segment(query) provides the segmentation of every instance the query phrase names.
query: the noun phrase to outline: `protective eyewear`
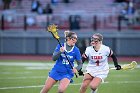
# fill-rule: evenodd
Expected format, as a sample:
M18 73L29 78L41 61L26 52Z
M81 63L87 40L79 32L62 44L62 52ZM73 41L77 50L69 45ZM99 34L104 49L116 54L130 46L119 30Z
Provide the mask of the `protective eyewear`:
M70 39L74 40L72 41L76 40L76 42L78 38L74 37Z
M78 38L76 37L71 37L72 40L75 41L73 40L78 40Z
M94 41L95 42L99 42L101 40L98 38L91 37L91 42Z

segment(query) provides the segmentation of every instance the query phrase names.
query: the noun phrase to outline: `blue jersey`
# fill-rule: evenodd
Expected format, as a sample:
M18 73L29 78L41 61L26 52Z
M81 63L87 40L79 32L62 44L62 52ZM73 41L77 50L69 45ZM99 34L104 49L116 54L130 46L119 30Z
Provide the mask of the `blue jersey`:
M69 63L69 62L70 62L73 68L74 66L74 61L77 60L81 60L81 55L79 50L80 49L75 46L74 45L70 51L67 51L66 48L65 43L61 45L64 46L66 55L65 57L65 54L63 53L62 52L60 56L56 61L56 63L52 69L51 73L52 72L55 72L56 75L56 72L59 73L60 77L64 78L62 77L66 75L68 75L66 77L70 79L71 78L74 76L74 72L73 74L72 69ZM61 51L60 50L60 45L58 44L55 50L55 52ZM68 63L67 59L68 57L69 61ZM51 75L53 74L49 75L52 77ZM57 77L57 75L54 76ZM66 59L66 56L67 56L67 57Z

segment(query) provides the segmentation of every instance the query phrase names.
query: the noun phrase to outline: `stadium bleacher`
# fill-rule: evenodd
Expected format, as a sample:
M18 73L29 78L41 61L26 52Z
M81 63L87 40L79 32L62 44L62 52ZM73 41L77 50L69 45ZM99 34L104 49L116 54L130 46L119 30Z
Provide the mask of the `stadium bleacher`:
M64 3L63 0L58 0L58 4L53 4L52 5L51 0L39 0L44 9L47 3L51 3L51 5L53 9L53 14L39 14L36 12L32 12L31 9L32 0L22 0L22 7L18 8L16 4L16 0L12 0L11 4L10 5L10 9L6 10L1 9L0 12L0 23L1 21L0 30L1 40L7 41L3 43L0 43L2 47L0 51L0 53L15 53L15 54L20 52L22 54L48 54L52 53L51 48L54 48L50 46L56 45L55 44L55 43L50 41L52 40L52 39L46 31L47 26L52 23L57 24L60 31L60 35L64 38L63 35L63 31L69 29L73 31L76 31L79 36L80 39L87 38L89 38L91 34L97 31L101 32L109 41L109 45L112 46L115 51L118 55L128 55L130 55L126 53L129 52L125 49L125 45L120 47L120 42L125 43L125 39L128 39L127 44L132 37L134 41L136 40L135 44L139 43L140 25L140 23L129 25L128 26L124 20L119 23L120 21L118 20L120 11L123 7L123 4L115 3L114 4L114 0L71 0L70 3ZM18 45L13 45L10 50L9 47L9 43L5 44L7 42L11 42L11 44L17 43L18 42L20 47L15 49L15 47ZM40 45L47 40L50 44L51 45L44 46ZM140 54L138 53L136 47L135 51L130 49L134 56L135 55ZM21 48L23 44L29 47ZM9 39L13 41L10 41L5 38L11 38ZM31 51L24 51L24 50L28 49ZM32 44L27 44L26 42L30 43ZM42 51L43 49L48 51ZM124 50L124 54L122 52L122 50ZM119 42L120 38L122 40ZM34 48L30 47L34 46ZM16 49L19 49L19 51L17 50ZM7 49L8 47L9 51ZM74 17L74 22L73 20ZM83 40L79 41L80 42ZM119 47L120 49L117 48Z
M118 29L118 16L120 13L121 9L123 9L123 5L114 3L114 0L105 0L107 1L101 0L73 0L69 3L64 3L63 0L58 0L58 3L54 5L52 3L53 13L51 17L45 14L41 15L38 14L31 11L31 8L32 0L22 0L22 8L16 8L17 4L16 0L12 0L11 4L10 5L10 9L5 11L10 11L9 15L8 14L5 18L5 29L13 29L17 28L18 30L21 29L26 30L23 28L27 27L23 25L25 25L25 20L31 20L35 22L35 24L31 26L28 26L28 29L44 29L44 26L50 23L60 24L59 25L59 29L69 29L71 24L70 23L69 17L72 15L80 16L79 22L80 28L81 29L94 29L94 25L96 25L98 29ZM44 9L47 4L47 3L51 3L51 0L39 0L39 1ZM121 21L121 28L124 29L128 29L131 27L129 25L129 28L125 21ZM135 24L130 28L136 29L134 28L139 29L139 25L137 23L135 26ZM37 23L40 18L41 21L43 16L44 17L42 23ZM6 12L1 10L2 14ZM25 19L25 15L26 17L28 19ZM95 18L95 15L97 19L93 19ZM15 12L11 12L11 11L13 11ZM46 15L46 19L45 17ZM29 19L30 18L32 19Z

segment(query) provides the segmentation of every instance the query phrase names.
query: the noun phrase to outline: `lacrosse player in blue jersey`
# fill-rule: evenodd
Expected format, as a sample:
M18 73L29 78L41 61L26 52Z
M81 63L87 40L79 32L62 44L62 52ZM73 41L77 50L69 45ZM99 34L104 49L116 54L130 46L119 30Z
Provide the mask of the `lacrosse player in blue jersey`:
M75 73L77 73L77 71L81 70L82 66L81 54L80 53L79 48L75 46L75 44L77 41L77 36L75 32L67 31L65 31L66 42L62 43L61 45L59 44L57 45L52 57L54 62L55 60L56 62L54 66L50 72L49 73L48 79L46 80L45 84L40 93L48 93L48 91L52 88L54 84L56 84L57 81L59 81L58 92L56 93L64 93L69 84L74 76ZM75 59L77 62L77 67L74 67L74 63ZM71 62L72 68L70 65ZM67 60L68 57L69 61ZM67 55L67 58L66 57Z

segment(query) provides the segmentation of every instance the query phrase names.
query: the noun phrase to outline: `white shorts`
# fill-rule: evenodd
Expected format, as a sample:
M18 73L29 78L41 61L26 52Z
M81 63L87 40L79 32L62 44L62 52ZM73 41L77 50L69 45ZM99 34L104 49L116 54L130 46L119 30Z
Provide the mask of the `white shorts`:
M91 76L101 78L102 80L103 83L104 81L104 79L108 76L109 70L109 69L102 70L92 69L87 68L85 73L89 73Z

